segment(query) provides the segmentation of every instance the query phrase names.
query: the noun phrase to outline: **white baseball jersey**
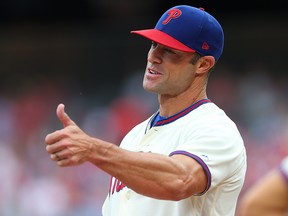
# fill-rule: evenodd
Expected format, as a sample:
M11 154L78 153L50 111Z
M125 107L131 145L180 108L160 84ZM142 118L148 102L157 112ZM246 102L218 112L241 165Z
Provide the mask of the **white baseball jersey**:
M154 126L150 128L151 120L153 116L135 127L126 135L121 144L121 148L137 152L139 151L157 153L169 156L177 154L182 154L192 158L199 162L202 166L206 173L208 178L208 184L204 193L197 195L178 201L161 200L148 197L137 193L126 186L117 179L111 178L109 193L104 203L102 210L103 216L213 216L234 216L238 197L243 185L246 171L246 152L242 138L236 126L224 112L207 98L194 104L186 109L175 115L158 122Z

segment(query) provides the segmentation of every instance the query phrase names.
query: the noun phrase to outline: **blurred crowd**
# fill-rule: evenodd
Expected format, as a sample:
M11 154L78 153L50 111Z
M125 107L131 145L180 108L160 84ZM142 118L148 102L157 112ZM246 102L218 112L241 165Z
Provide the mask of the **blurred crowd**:
M156 96L145 92L142 88L142 81L143 71L139 70L127 77L118 90L117 95L104 103L96 103L92 101L100 101L99 94L87 97L83 94L76 95L69 95L69 91L63 91L64 85L50 82L36 84L16 98L1 96L0 101L0 203L0 216L72 216L76 215L87 216L101 215L101 206L108 192L109 176L89 163L76 167L60 168L53 163L46 152L44 140L47 134L62 127L58 121L55 112L58 103L65 103L67 112L81 128L89 134L118 144L125 134L136 124L149 116L158 109ZM269 169L277 165L288 152L288 102L284 95L287 90L287 80L273 77L262 71L253 71L240 75L236 75L225 67L216 69L211 76L208 91L208 97L225 110L230 117L236 122L243 136L248 154L248 168L246 180L242 193ZM103 88L103 93L107 90Z

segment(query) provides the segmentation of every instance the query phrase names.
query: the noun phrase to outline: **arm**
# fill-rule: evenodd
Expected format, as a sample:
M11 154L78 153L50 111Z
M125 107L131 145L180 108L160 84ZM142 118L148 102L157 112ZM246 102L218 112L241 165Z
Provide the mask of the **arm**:
M240 207L241 215L246 216L259 216L257 215L266 216L271 216L282 215L284 216L288 209L288 186L279 169L269 172L263 179L259 181L253 186L249 189L243 198Z
M171 157L153 153L133 152L123 149L111 143L95 138L89 136L80 129L68 116L64 110L64 105L59 105L57 109L57 115L59 119L63 124L64 128L46 136L45 142L47 143L46 151L51 154L51 159L57 162L58 166L64 167L67 166L79 165L85 162L90 162L109 174L113 176L138 193L154 198L172 200L179 200L204 191L207 185L207 178L205 172L200 164L192 158L182 155L175 155ZM58 156L58 160L55 156L56 152Z

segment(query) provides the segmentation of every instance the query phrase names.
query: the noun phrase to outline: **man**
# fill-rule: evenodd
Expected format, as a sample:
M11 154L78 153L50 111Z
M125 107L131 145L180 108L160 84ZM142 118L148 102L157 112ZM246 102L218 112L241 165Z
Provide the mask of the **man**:
M224 216L234 215L238 196L243 185L246 169L246 153L242 138L236 126L224 112L207 98L206 89L209 74L222 54L224 39L222 28L216 19L202 9L195 8L190 6L180 5L167 10L162 16L154 29L135 31L131 32L143 36L153 41L148 56L148 60L143 82L143 88L149 92L158 94L159 110L148 119L138 125L127 134L121 143L120 147L97 138L90 137L79 128L68 116L64 110L64 105L60 104L57 109L57 116L64 125L63 129L48 135L45 140L47 144L47 150L53 160L61 167L77 165L88 161L111 175L110 189L102 211L104 216L142 216L153 215L158 216L219 215Z
M241 201L240 210L240 215L247 216L259 216L257 215L266 216L283 216L288 214L288 157L286 156L281 162L278 168L276 168L270 171L261 179L256 182L244 195Z

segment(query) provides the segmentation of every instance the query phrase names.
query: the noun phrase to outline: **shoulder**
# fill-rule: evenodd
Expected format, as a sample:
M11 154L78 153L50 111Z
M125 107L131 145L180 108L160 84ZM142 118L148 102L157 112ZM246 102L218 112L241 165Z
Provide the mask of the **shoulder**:
M238 129L234 121L228 116L224 110L220 108L215 104L211 102L212 103L206 103L189 113L183 120L188 125L196 129L206 131L206 132L210 131L211 133L208 134L214 133L212 132L218 133L222 131L225 133L230 130L233 134L235 133L239 133Z

